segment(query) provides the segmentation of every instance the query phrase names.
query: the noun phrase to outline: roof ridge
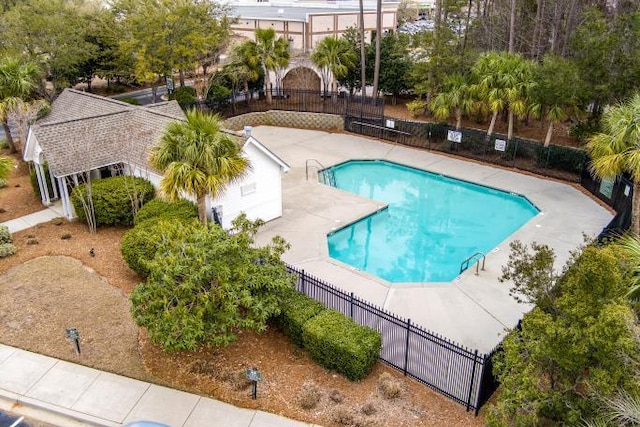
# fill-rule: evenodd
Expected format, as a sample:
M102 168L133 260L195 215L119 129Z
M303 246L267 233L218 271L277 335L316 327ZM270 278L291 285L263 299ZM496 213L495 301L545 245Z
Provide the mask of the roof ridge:
M114 98L108 97L103 96L89 92L79 90L71 88L67 88L63 91L66 91L74 93L96 99L96 100L109 102L124 107L129 110L135 108L136 106L119 100Z
M110 112L98 115L78 118L55 121L40 123L36 123L36 127L37 126L41 128L46 127L52 125L58 125L67 123L78 122L86 120L95 119L111 116L119 114L123 114L131 112L133 110L121 110L123 111Z

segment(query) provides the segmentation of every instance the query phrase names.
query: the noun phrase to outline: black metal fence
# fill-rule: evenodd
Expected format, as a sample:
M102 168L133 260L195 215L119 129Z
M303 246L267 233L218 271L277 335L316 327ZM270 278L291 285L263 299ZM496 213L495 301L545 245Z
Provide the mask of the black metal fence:
M330 309L337 310L360 324L373 328L381 333L383 342L380 358L383 362L463 405L476 413L496 389L497 384L492 377L490 355L481 354L476 350L471 350L413 324L409 319L403 319L357 298L352 293L348 294L300 269L287 265L288 270L297 275L297 290L320 302Z
M225 118L253 112L263 112L271 110L276 110L331 114L343 116L351 115L357 117L370 118L378 118L384 115L384 99L380 98L356 96L343 92L335 93L309 90L289 89L271 89L271 104L267 99L266 93L262 91L249 94L240 93L221 98L215 98L181 105L185 109L194 108L219 114Z
M408 146L449 153L487 163L516 168L547 176L578 182L588 157L584 150L577 148L553 145L546 147L540 142L514 138L508 141L505 135L495 134L487 139L486 132L473 129L462 129L456 132L455 127L443 124L407 121L386 117L370 118L354 116L345 116L344 129L351 132L391 141Z
M616 215L608 225L603 230L599 237L601 239L620 234L629 229L631 224L631 217L633 190L633 182L629 176L620 176L614 179L601 179L592 175L586 166L582 173L580 182L583 187L616 211Z

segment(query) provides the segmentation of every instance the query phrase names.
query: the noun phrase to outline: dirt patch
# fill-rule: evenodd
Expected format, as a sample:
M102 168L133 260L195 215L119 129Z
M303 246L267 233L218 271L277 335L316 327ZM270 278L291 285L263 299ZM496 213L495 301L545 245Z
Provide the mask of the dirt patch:
M6 187L0 189L0 222L3 222L45 209L39 199L34 196L31 188L28 165L24 162L19 160L19 154L10 155L15 161L16 167L8 181ZM0 155L9 156L6 149L1 151Z
M138 329L131 319L128 299L123 292L113 287L104 279L87 268L78 260L63 256L38 257L12 269L0 278L0 335L5 343L28 350L51 355L89 366L138 378L148 378L146 371L142 368L137 348ZM74 327L80 332L81 355L77 356L71 343L66 337L66 328Z

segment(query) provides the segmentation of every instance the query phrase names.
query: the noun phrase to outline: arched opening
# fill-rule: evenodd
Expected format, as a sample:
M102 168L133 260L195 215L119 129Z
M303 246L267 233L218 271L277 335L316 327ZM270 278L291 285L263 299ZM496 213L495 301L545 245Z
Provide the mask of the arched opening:
M283 86L285 89L304 90L312 90L317 91L321 90L321 79L312 69L303 66L291 69L283 78Z

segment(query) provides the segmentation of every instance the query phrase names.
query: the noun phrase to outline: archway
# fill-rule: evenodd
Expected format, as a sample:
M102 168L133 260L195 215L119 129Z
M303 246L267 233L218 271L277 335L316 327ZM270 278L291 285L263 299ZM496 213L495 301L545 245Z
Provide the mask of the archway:
M283 77L283 86L285 89L302 90L312 90L317 91L321 90L321 80L315 71L307 67L301 66L292 69Z

